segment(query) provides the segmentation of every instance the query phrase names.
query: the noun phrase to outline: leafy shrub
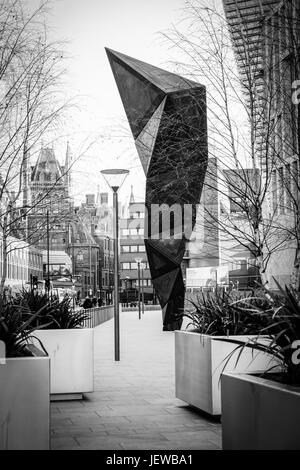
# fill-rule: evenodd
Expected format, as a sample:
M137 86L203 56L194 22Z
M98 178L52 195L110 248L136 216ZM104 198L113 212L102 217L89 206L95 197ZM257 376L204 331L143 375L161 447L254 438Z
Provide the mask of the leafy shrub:
M33 314L23 306L11 302L7 303L3 298L0 302L0 340L4 342L6 347L6 357L17 357L30 356L34 355L30 351L29 346L30 340L33 336L32 332L36 329L35 322L37 316L41 314L41 310L39 310L34 314Z
M265 313L270 307L270 303L266 297L259 291L253 292L247 295L241 292L225 292L222 288L213 293L209 292L205 295L198 296L197 301L188 301L192 304L193 308L184 312L183 316L188 318L190 321L187 326L188 329L191 325L195 332L216 336L222 336L248 334L248 335L257 334L261 329L267 325L267 320Z
M251 348L256 351L259 351L270 354L279 361L284 378L284 382L288 384L300 386L300 297L300 293L291 287L287 287L283 288L277 283L279 294L276 294L266 289L262 291L264 296L263 303L257 302L254 308L250 309L249 312L252 316L261 317L263 321L256 337L247 341L247 343L238 340L226 338L224 341L229 341L237 345L235 351L240 349L239 356L245 347ZM261 336L266 336L271 340L267 343L261 343ZM267 309L262 308L266 305L268 305ZM269 368L266 372L270 372Z
M17 302L25 308L29 313L37 313L34 322L34 326L38 327L46 324L48 329L66 329L77 328L83 326L84 321L89 318L89 314L81 310L74 312L70 304L70 299L59 300L56 296L50 296L50 298L45 294L37 293L33 291L29 292L24 289L22 289L18 297ZM24 319L26 319L26 313L24 313Z

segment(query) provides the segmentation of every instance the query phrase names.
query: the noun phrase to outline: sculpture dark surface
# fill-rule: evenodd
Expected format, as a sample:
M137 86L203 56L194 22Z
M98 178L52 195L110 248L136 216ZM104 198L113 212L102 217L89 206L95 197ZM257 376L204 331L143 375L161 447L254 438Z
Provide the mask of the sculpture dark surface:
M182 321L181 316L184 305L184 296L185 288L182 274L181 265L185 250L185 245L194 227L196 215L196 206L200 200L208 159L207 136L206 97L205 87L197 83L112 50L106 49L107 53L146 177L146 198L145 243L153 284L163 310L163 330L180 329ZM166 221L168 221L168 229L166 232Z

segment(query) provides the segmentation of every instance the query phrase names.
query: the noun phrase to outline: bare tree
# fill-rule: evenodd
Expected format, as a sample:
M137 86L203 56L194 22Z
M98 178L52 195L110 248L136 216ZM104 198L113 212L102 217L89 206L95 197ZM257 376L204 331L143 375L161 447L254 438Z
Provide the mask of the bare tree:
M9 252L17 249L12 237L16 235L24 218L39 206L44 206L48 196L61 182L65 175L61 175L49 185L48 190L33 202L24 198L24 181L30 170L30 154L34 149L37 143L43 138L47 139L56 130L62 116L70 104L59 91L64 72L63 63L62 43L51 43L47 37L47 29L44 22L44 15L49 3L45 0L32 14L25 11L20 0L1 0L0 5L0 80L1 90L0 113L0 173L1 177L0 192L0 226L2 238L2 273L0 287L0 291L2 295L7 274L7 259ZM31 243L33 239L27 237L26 242ZM39 236L43 236L42 230Z
M207 86L207 100L209 147L210 158L216 158L218 169L213 165L208 167L205 185L207 191L216 189L221 206L221 211L214 211L206 204L203 216L198 222L202 226L218 227L222 237L233 240L246 250L254 260L263 284L268 282L267 270L270 260L289 249L295 250L294 283L299 288L299 163L299 121L295 107L292 103L292 83L299 70L298 52L294 53L299 43L299 16L292 10L292 0L287 1L291 7L279 12L279 16L269 24L267 15L252 8L252 18L256 19L249 25L249 10L246 14L238 8L234 23L229 27L221 2L187 0L183 20L188 26L188 33L183 34L177 26L163 35L180 58L175 61L176 70ZM283 64L274 60L284 49L289 59ZM283 45L283 36L287 42Z

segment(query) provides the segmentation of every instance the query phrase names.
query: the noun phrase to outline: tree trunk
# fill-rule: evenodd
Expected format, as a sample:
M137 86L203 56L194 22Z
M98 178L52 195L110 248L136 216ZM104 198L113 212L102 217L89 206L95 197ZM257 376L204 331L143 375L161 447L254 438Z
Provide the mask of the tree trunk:
M298 230L299 235L297 237L297 244L294 261L294 267L292 275L291 283L293 288L297 291L299 292L300 290L300 226Z
M6 279L7 275L7 238L6 229L5 227L3 231L2 248L2 270L0 286L0 299L3 299L4 289ZM4 221L6 227L7 224L7 216L5 216L5 223Z

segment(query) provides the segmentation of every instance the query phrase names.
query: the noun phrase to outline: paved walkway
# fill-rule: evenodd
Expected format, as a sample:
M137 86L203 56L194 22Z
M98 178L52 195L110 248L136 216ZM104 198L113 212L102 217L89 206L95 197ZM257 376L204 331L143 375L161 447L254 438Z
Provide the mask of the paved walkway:
M52 449L93 449L118 450L125 449L136 450L145 449L150 450L221 449L221 425L175 398L174 373L174 332L162 332L161 311L146 311L140 321L137 312L122 312L121 317L121 362L114 362L113 331L113 319L95 328L95 392L87 395L83 401L56 402L52 403Z

